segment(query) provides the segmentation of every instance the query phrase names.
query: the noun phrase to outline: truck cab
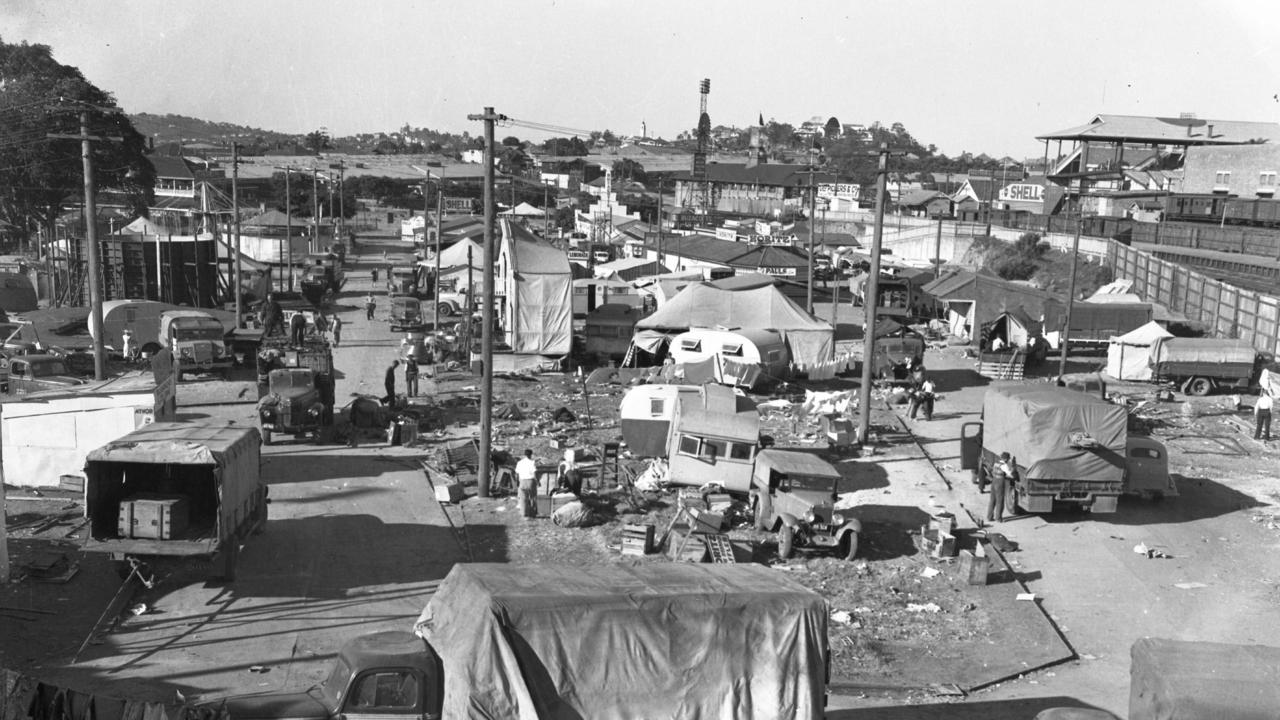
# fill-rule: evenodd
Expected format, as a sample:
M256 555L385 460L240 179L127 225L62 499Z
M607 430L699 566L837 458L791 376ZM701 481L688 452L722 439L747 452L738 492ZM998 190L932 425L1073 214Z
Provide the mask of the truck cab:
M0 360L0 393L11 395L25 395L29 393L61 389L86 383L84 379L74 376L61 358L50 355L26 355Z
M385 631L357 637L340 650L326 679L303 693L273 693L230 698L225 701L225 709L234 720L383 720L390 718L433 720L441 717L444 687L443 670L440 658L422 639L411 633L402 631Z
M176 361L176 369L179 379L184 372L218 372L225 378L234 362L234 355L225 340L225 329L220 321L203 312L190 310L179 310L162 313L160 321L160 338L167 343Z
M316 371L308 367L294 367L271 370L268 376L268 393L259 400L258 411L263 444L270 445L272 441L272 433L287 433L299 437L309 433L319 440L323 428L331 424L331 403L327 403L323 389L319 385Z
M832 465L810 453L771 449L758 453L752 478L751 500L757 528L778 533L779 557L787 559L795 549L809 549L833 551L850 560L856 556L861 523L847 513L837 512L834 507L841 475Z
M392 297L400 295L415 296L418 290L418 281L416 268L412 266L392 266L388 272L387 283L388 294Z

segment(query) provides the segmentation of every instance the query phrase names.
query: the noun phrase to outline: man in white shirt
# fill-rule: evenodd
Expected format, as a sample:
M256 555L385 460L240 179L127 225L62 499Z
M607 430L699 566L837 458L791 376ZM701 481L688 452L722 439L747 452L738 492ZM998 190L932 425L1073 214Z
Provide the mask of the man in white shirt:
M1261 439L1269 441L1271 439L1270 435L1271 419L1273 404L1273 398L1267 391L1263 391L1254 407L1255 421L1255 428L1254 439Z
M537 465L531 449L526 449L524 458L517 462L515 470L518 482L518 495L519 505L522 509L524 517L529 518L536 517Z

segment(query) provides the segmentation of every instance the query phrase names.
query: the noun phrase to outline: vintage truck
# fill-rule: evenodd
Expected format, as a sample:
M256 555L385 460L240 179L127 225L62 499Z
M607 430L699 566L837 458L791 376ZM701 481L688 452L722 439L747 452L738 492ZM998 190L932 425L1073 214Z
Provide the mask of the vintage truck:
M387 274L387 290L389 297L403 296L418 297L420 280L417 266L410 264L390 265Z
M841 557L852 561L857 553L861 522L849 514L836 511L834 507L841 475L834 466L812 453L769 448L761 451L756 455L750 499L757 528L777 533L779 558L788 559L795 550L820 550L837 553Z
M1167 337L1155 339L1150 352L1153 382L1175 384L1184 394L1202 396L1219 389L1247 390L1256 387L1261 370L1269 358L1244 341L1228 339Z
M411 296L395 296L390 299L391 307L389 315L390 329L394 332L402 332L421 331L425 328L426 320L423 315L421 301Z
M303 297L313 305L319 305L326 296L340 292L345 285L346 277L342 264L337 255L329 254L324 257L314 258L313 263L303 269L299 284Z
M643 564L592 567L545 564L503 564L456 564L437 589L415 625L415 632L387 631L356 637L341 649L322 683L303 693L249 695L213 702L234 720L334 720L376 717L385 720L436 718L709 718L728 720L823 718L828 678L827 605L821 596L775 571L756 565Z
M1116 512L1119 496L1127 493L1156 495L1173 494L1164 445L1149 437L1128 433L1128 409L1088 393L1044 383L1015 383L988 386L983 403L982 422L965 423L961 429L962 468L972 470L974 482L984 488L989 481L991 469L1002 452L1011 454L1018 476L1007 487L1006 507L1009 511L1052 512L1056 503L1076 505L1096 513Z
M263 444L270 445L274 434L286 434L298 437L310 435L318 442L326 441L333 424L334 390L334 374L331 348L323 339L309 338L300 346L290 344L286 338L274 336L264 339L257 357L258 366L259 400L257 410Z
M124 574L137 564L182 563L195 560L212 562L215 576L228 581L234 580L240 545L253 533L263 530L267 521L267 486L259 475L260 436L256 428L179 422L159 422L145 425L89 453L86 463L85 510L88 526L83 546L84 551L109 554Z
M218 373L225 379L234 364L234 355L226 340L226 330L220 321L203 310L188 309L166 311L160 315L159 337L165 340L175 359L175 370L179 381L185 373Z

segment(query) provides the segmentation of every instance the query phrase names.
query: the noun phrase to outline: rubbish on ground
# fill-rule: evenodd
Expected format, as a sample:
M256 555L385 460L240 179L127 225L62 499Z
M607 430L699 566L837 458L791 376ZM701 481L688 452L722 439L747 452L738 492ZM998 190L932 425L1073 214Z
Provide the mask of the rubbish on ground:
M938 569L931 567L926 567L921 571L920 575L925 578L931 578L936 576L940 574L940 571Z
M1015 600L1020 601L1034 601L1037 597L1035 593L1019 593L1015 596Z
M909 612L923 612L936 613L941 612L942 608L935 603L931 602L922 604L912 603L907 604L906 609Z
M1187 582L1183 583L1176 583L1173 587L1186 590L1204 588L1209 586L1207 584L1199 582Z
M841 624L849 624L852 620L852 616L848 611L839 610L841 611L836 611L831 614L831 618L832 620Z

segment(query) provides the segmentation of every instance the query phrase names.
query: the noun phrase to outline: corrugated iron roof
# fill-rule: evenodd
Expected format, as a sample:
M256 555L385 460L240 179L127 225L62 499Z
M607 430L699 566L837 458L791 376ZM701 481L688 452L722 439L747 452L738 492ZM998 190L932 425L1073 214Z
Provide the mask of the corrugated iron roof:
M1274 141L1280 138L1280 123L1242 121L1098 114L1085 124L1038 136L1039 140L1149 141L1171 144L1241 144L1257 139ZM1209 135L1210 126L1214 134Z

